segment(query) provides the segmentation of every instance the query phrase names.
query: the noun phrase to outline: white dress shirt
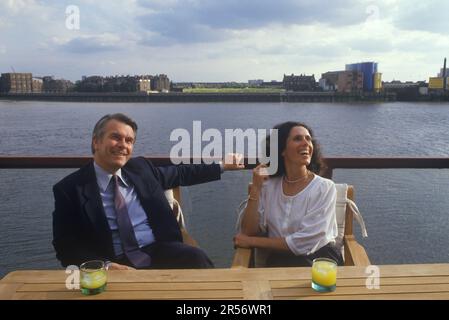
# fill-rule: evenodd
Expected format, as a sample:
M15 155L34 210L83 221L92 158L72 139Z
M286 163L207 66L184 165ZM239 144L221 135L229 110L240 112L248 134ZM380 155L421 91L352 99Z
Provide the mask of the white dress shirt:
M336 217L336 188L334 182L328 179L315 175L312 181L301 191L295 195L291 196L284 195L282 184L282 177L271 178L264 182L261 192L259 203L260 227L262 231L268 231L268 237L284 237L290 250L296 255L306 255L311 254L330 242L334 244L338 233Z
M147 216L141 204L134 187L122 174L121 169L120 169L115 173L118 177L119 185L119 190L125 200L127 209L139 247L144 247L154 242L155 238L152 230L149 224ZM114 191L113 184L110 182L113 175L103 169L94 162L94 166L103 206L110 229L112 233L113 246L116 256L122 255L123 251L117 223L114 201Z

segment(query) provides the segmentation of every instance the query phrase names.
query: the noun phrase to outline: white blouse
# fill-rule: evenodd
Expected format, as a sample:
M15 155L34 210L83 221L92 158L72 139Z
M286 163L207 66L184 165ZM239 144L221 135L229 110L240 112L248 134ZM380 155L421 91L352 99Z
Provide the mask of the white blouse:
M311 254L330 242L334 244L338 233L336 217L336 188L334 182L328 179L315 175L312 181L301 191L293 196L288 196L284 194L282 184L282 177L269 178L264 184L262 188L259 203L260 227L262 231L267 232L269 237L280 237L285 238L288 246L295 255L306 255Z

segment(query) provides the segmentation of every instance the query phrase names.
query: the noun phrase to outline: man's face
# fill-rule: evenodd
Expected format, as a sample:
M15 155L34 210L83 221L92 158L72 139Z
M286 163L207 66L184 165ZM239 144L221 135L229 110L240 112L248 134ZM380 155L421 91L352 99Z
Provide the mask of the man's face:
M130 158L131 157L135 140L135 134L131 126L116 120L109 120L106 124L103 136L98 138L93 138L93 144L95 152L94 155L94 159L97 164L105 170L112 174L125 165Z

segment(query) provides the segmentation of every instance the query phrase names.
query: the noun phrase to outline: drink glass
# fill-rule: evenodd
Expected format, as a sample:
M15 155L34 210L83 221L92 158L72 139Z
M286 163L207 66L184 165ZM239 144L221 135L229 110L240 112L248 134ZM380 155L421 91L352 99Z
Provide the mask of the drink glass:
M105 291L107 282L107 275L105 265L103 261L99 260L92 260L81 264L80 269L80 285L82 294L87 295L92 295L100 293Z
M337 264L334 260L326 258L318 258L313 260L312 271L312 287L315 291L322 292L330 292L335 290L336 288Z

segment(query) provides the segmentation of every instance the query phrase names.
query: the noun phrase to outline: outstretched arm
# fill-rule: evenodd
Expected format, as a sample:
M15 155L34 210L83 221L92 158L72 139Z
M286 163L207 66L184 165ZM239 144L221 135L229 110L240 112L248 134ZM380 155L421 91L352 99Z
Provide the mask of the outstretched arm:
M149 163L152 170L164 189L168 189L180 186L186 186L218 180L221 178L221 171L236 170L244 169L244 165L242 162L243 156L239 154L228 154L225 158L224 164L207 164L177 165L161 167L155 167L150 163Z

